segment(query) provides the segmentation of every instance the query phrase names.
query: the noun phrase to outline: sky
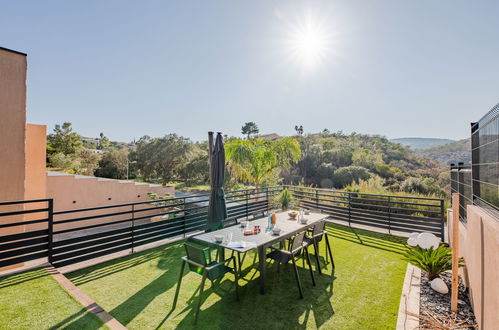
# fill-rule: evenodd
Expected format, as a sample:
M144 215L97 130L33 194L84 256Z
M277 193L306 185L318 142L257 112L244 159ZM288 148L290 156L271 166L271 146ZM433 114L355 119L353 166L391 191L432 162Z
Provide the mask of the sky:
M256 121L261 133L295 134L294 125L303 125L306 134L324 130L378 134L389 138L410 137L427 137L461 139L469 136L469 123L478 120L499 101L499 1L408 1L404 0L382 1L296 1L290 0L216 1L5 1L0 2L0 46L28 53L27 110L28 123L45 124L49 133L57 123L70 121L77 133L96 138L101 131L112 140L131 141L145 135L157 137L174 132L196 141L206 139L208 131L220 131L231 136L241 136L241 126L248 121Z

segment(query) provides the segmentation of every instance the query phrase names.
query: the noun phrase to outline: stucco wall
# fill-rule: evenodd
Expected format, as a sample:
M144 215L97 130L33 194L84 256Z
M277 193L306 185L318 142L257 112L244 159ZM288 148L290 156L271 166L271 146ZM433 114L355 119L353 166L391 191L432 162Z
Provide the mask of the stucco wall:
M27 60L25 55L20 54L6 50L0 48L0 150L0 201L5 201L22 200L24 196L25 170L26 98L26 80Z
M68 210L129 203L145 201L149 200L147 193L152 192L162 195L174 193L174 187L165 187L158 185L152 185L119 180L106 179L94 177L69 175L68 174L49 172L47 176L47 198L54 198L54 211ZM130 206L125 207L108 209L78 213L73 213L66 215L55 216L56 230L60 230L94 224L126 219L131 215L124 215L86 220L75 223L70 223L57 225L57 221L71 218L84 217L117 212L123 212L131 210ZM140 209L140 206L136 206L135 210ZM139 215L146 215L144 212Z
M470 205L467 208L467 224L459 223L459 250L460 256L464 257L466 266L461 272L470 290L470 296L477 321L481 329L496 329L499 321L499 219L486 211L476 206ZM448 212L449 220L448 224L452 223L452 212ZM452 226L450 225L450 234L452 231Z

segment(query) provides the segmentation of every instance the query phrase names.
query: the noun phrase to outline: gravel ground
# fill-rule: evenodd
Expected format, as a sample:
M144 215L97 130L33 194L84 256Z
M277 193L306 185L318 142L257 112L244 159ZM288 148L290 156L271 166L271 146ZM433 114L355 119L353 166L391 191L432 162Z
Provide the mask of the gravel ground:
M446 318L451 316L450 304L451 296L450 287L451 289L451 274L447 273L441 274L441 277L447 285L449 289L449 293L445 294L441 294L433 290L430 286L427 272L422 271L420 302L421 315L428 315L425 310L429 310L440 318ZM459 278L458 308L457 323L465 321L467 325L476 324L475 318L468 295L468 291L463 284L461 278ZM479 329L477 327L465 328L468 329Z

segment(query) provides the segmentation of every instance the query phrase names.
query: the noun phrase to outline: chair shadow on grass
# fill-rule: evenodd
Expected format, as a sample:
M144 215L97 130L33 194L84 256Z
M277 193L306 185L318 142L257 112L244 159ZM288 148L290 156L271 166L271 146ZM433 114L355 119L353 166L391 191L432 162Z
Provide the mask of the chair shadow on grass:
M183 249L181 249L181 243L175 242L131 255L112 260L73 272L68 276L72 280L74 284L79 285L93 281L134 267L141 264L149 262L155 259L159 260L155 266L165 271L160 276L156 278L113 309L107 311L125 326L129 323L147 307L155 298L176 285L178 279L179 261L181 256L183 256Z
M279 273L275 264L267 264L267 292L264 296L259 293L259 280L256 268L250 268L251 264L246 264L240 284L240 301L236 300L233 279L225 277L220 284L214 286L207 282L203 296L203 303L215 293L221 297L216 303L205 307L202 305L197 326L194 324L194 320L199 297L199 286L194 292L190 293L187 305L182 308L178 306L176 310L170 310L165 317L155 328L159 329L165 327L166 321L172 318L178 329L187 329L198 328L206 329L253 328L285 328L302 329L307 328L309 318L313 317L317 328L328 321L334 314L331 298L333 294L333 285L335 278L331 273L331 264L326 268L322 259L323 274L319 276L315 272L317 285L313 286L308 269L302 268L302 261L298 259L298 268L304 291L304 298L300 299L291 263L280 266Z

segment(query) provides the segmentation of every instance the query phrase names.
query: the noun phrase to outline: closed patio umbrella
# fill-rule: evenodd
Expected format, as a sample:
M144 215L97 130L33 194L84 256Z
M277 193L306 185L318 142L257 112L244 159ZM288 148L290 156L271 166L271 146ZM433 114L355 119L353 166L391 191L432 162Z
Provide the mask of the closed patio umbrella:
M208 211L207 231L211 231L219 229L223 226L221 222L227 218L227 212L223 187L225 172L225 151L222 136L220 132L218 132L214 146L210 143L210 163L211 185L210 197ZM212 139L212 132L210 132L210 139Z

